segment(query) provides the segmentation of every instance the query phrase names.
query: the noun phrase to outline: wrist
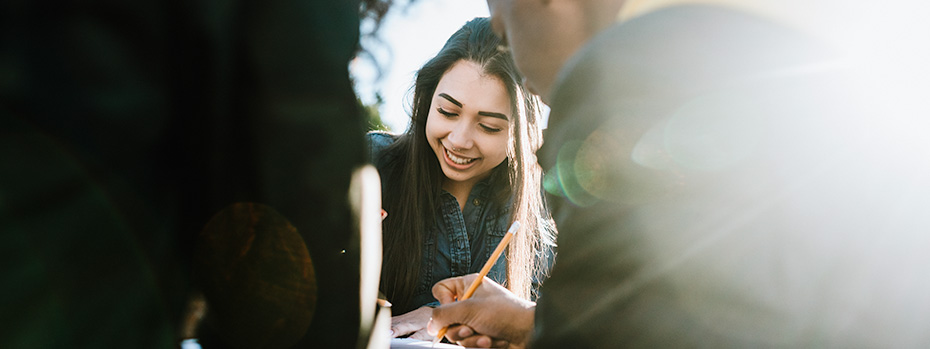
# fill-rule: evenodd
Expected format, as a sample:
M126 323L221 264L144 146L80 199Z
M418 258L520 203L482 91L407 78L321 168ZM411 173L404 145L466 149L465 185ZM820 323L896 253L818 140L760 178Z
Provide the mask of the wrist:
M517 324L516 328L518 332L514 336L516 347L522 348L527 346L532 336L535 323L535 313L536 303L527 301L523 302L523 306L518 313L518 318L515 324Z

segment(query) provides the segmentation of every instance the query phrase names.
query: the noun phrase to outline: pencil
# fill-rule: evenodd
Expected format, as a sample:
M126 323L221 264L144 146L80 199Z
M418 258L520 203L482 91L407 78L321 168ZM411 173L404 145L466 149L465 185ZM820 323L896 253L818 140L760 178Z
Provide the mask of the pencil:
M463 301L471 297L481 283L483 278L488 274L490 270L496 262L503 251L512 239L514 235L520 227L519 221L514 221L505 235L490 256L488 260L479 272L477 277L461 297L459 297L458 301ZM448 329L448 325L439 331L436 338L433 341L433 347L437 343L442 340Z

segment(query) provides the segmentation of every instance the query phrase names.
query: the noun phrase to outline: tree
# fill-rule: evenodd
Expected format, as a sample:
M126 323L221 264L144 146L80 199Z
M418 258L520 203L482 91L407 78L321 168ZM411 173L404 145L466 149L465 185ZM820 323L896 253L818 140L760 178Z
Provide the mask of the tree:
M375 93L376 102L372 104L366 104L357 98L358 102L366 116L368 121L368 131L373 131L377 130L382 131L391 131L389 127L382 122L379 109L383 102L382 96L378 93Z

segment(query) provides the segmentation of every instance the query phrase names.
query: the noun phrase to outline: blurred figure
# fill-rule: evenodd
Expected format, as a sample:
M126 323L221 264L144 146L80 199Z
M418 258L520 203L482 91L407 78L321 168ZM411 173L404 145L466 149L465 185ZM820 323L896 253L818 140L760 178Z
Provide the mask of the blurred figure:
M358 253L349 242L353 229L346 199L351 170L364 162L364 123L348 77L347 64L357 51L360 1L318 2L295 1L247 2L151 1L127 3L103 0L46 4L10 0L0 5L0 227L2 233L2 347L175 347L185 301L203 280L190 280L193 239L215 213L236 202L255 202L271 207L295 228L312 259L317 284L315 308L311 325L295 329L304 346L337 347L356 342L358 322ZM250 345L226 341L227 329L206 329L218 345ZM269 317L286 324L289 316L269 310L253 318ZM283 347L283 342L258 338L254 342ZM264 292L266 301L274 302L275 293ZM207 293L207 313L214 305ZM374 9L379 1L365 1Z
M470 346L597 347L925 347L930 341L924 326L930 318L930 281L923 270L930 260L930 218L920 212L930 201L928 154L926 102L914 97L925 92L926 69L916 65L897 66L891 54L861 55L869 51L806 29L803 16L769 1L585 1L489 0L494 29L506 38L529 87L540 93L552 108L546 142L539 154L559 231L559 257L536 305L518 301L488 279L472 299L435 308L430 333L448 324L465 324L451 329L446 337ZM919 55L926 39L891 22L861 39L873 44L902 37L913 40L893 46ZM433 293L445 305L463 292L471 277L443 280ZM846 14L851 6L831 9ZM854 25L856 17L837 22Z
M384 205L388 214L384 221L385 261L383 267L382 289L392 304L394 337L408 336L418 339L432 339L426 332L426 325L437 302L431 293L431 286L444 278L478 272L489 258L514 220L522 221L522 228L509 246L507 258L500 258L490 272L491 277L525 299L531 299L539 282L544 278L552 251L555 231L542 198L540 170L534 153L542 143L537 98L523 88L522 79L507 50L499 50L501 39L492 32L488 18L477 18L468 22L451 36L439 53L418 71L413 101L411 127L402 135L373 132L368 135L372 161L383 175Z

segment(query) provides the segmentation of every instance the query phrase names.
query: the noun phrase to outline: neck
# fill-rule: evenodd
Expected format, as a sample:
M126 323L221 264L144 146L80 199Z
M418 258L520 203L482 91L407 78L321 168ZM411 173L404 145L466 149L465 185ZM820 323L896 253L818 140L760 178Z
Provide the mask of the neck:
M464 182L452 181L447 178L443 181L442 188L454 196L458 202L460 209L463 210L466 202L471 192L478 180L477 179Z

